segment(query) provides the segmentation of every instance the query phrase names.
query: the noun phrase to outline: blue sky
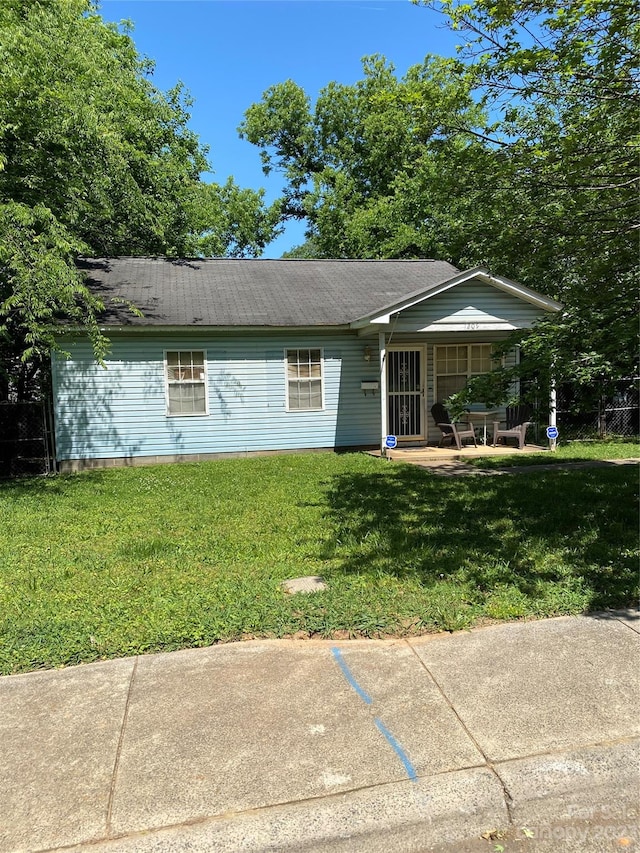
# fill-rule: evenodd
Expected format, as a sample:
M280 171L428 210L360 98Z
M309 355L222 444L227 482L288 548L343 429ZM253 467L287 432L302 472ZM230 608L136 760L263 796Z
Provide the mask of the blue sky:
M266 189L268 202L279 196L282 185L279 175L263 176L258 148L238 137L237 129L248 106L260 100L265 88L291 78L314 100L320 89L333 80L349 85L362 78L361 58L378 52L394 63L399 76L430 53L450 56L455 53L456 36L444 27L443 19L432 10L412 5L410 0L101 0L100 13L108 21L131 20L134 25L133 38L140 53L156 61L155 84L164 91L181 80L194 98L190 125L208 147L216 181L223 183L231 174L240 186ZM303 242L303 224L289 224L285 234L268 247L264 257L278 257L289 248Z

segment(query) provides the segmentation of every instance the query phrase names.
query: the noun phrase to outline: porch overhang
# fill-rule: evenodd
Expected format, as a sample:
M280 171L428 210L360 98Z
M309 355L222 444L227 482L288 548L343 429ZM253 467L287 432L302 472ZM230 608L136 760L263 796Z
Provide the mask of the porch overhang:
M531 329L534 324L530 322L516 324L497 318L488 317L472 322L434 322L425 326L417 325L410 328L403 327L400 331L404 334L411 334L415 335L426 334L433 336L445 337L451 334L457 335L462 334L469 335L473 333L501 333L508 334L515 331ZM363 338L377 335L381 333L390 334L393 329L393 320L387 324L372 322L367 326L357 330L358 336Z
M561 304L552 299L504 277L494 275L484 268L478 267L460 273L448 280L435 286L415 292L400 300L383 307L378 311L363 316L351 322L350 327L360 334L371 334L380 328L391 326L401 313L460 285L475 279L525 302L545 312L554 313L561 310ZM518 328L525 328L532 323L516 326L507 322L500 318L487 317L487 327L483 324L481 329L472 329L483 331L512 331ZM449 323L449 329L444 329L444 323L430 325L415 331L472 331L466 323Z

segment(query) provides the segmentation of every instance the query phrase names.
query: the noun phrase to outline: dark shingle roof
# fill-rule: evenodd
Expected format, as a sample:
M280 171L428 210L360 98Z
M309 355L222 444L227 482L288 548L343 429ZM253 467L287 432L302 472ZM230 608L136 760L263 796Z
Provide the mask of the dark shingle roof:
M445 262L428 260L416 261L389 260L377 261L355 260L246 260L232 259L176 260L161 258L84 259L78 266L87 273L89 287L108 307L101 321L105 326L261 326L272 327L295 326L337 326L347 324L396 302L406 296L433 288L454 277L459 270ZM118 300L129 300L143 312L143 317L135 317L121 305L116 304Z

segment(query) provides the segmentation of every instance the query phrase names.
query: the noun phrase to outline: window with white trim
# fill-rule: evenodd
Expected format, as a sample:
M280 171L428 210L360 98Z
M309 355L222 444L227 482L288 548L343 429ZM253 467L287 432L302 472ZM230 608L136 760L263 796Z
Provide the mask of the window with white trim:
M165 373L167 385L167 415L172 416L199 415L207 413L206 375L205 368L205 351L166 351L165 356Z
M458 344L454 345L435 345L435 359L436 401L442 402L452 395L462 390L471 377L489 372L493 366L491 344Z
M321 349L287 349L285 357L286 365L287 399L287 407L288 411L309 410L323 410L323 358Z

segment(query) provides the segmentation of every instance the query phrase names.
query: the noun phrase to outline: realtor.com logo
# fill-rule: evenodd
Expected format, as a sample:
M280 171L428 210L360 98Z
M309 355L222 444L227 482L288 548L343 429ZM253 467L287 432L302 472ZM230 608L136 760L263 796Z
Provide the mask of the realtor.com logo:
M570 804L567 808L567 814L569 818L579 820L600 821L615 821L619 820L626 821L637 822L640 816L640 812L638 808L630 808L624 805L620 806L603 804L595 806L588 806L576 805Z
M532 825L527 826L527 837L541 841L580 843L591 846L599 842L607 845L601 849L637 851L640 838L640 826L638 809L603 805L590 807L569 805L561 822L556 824Z

